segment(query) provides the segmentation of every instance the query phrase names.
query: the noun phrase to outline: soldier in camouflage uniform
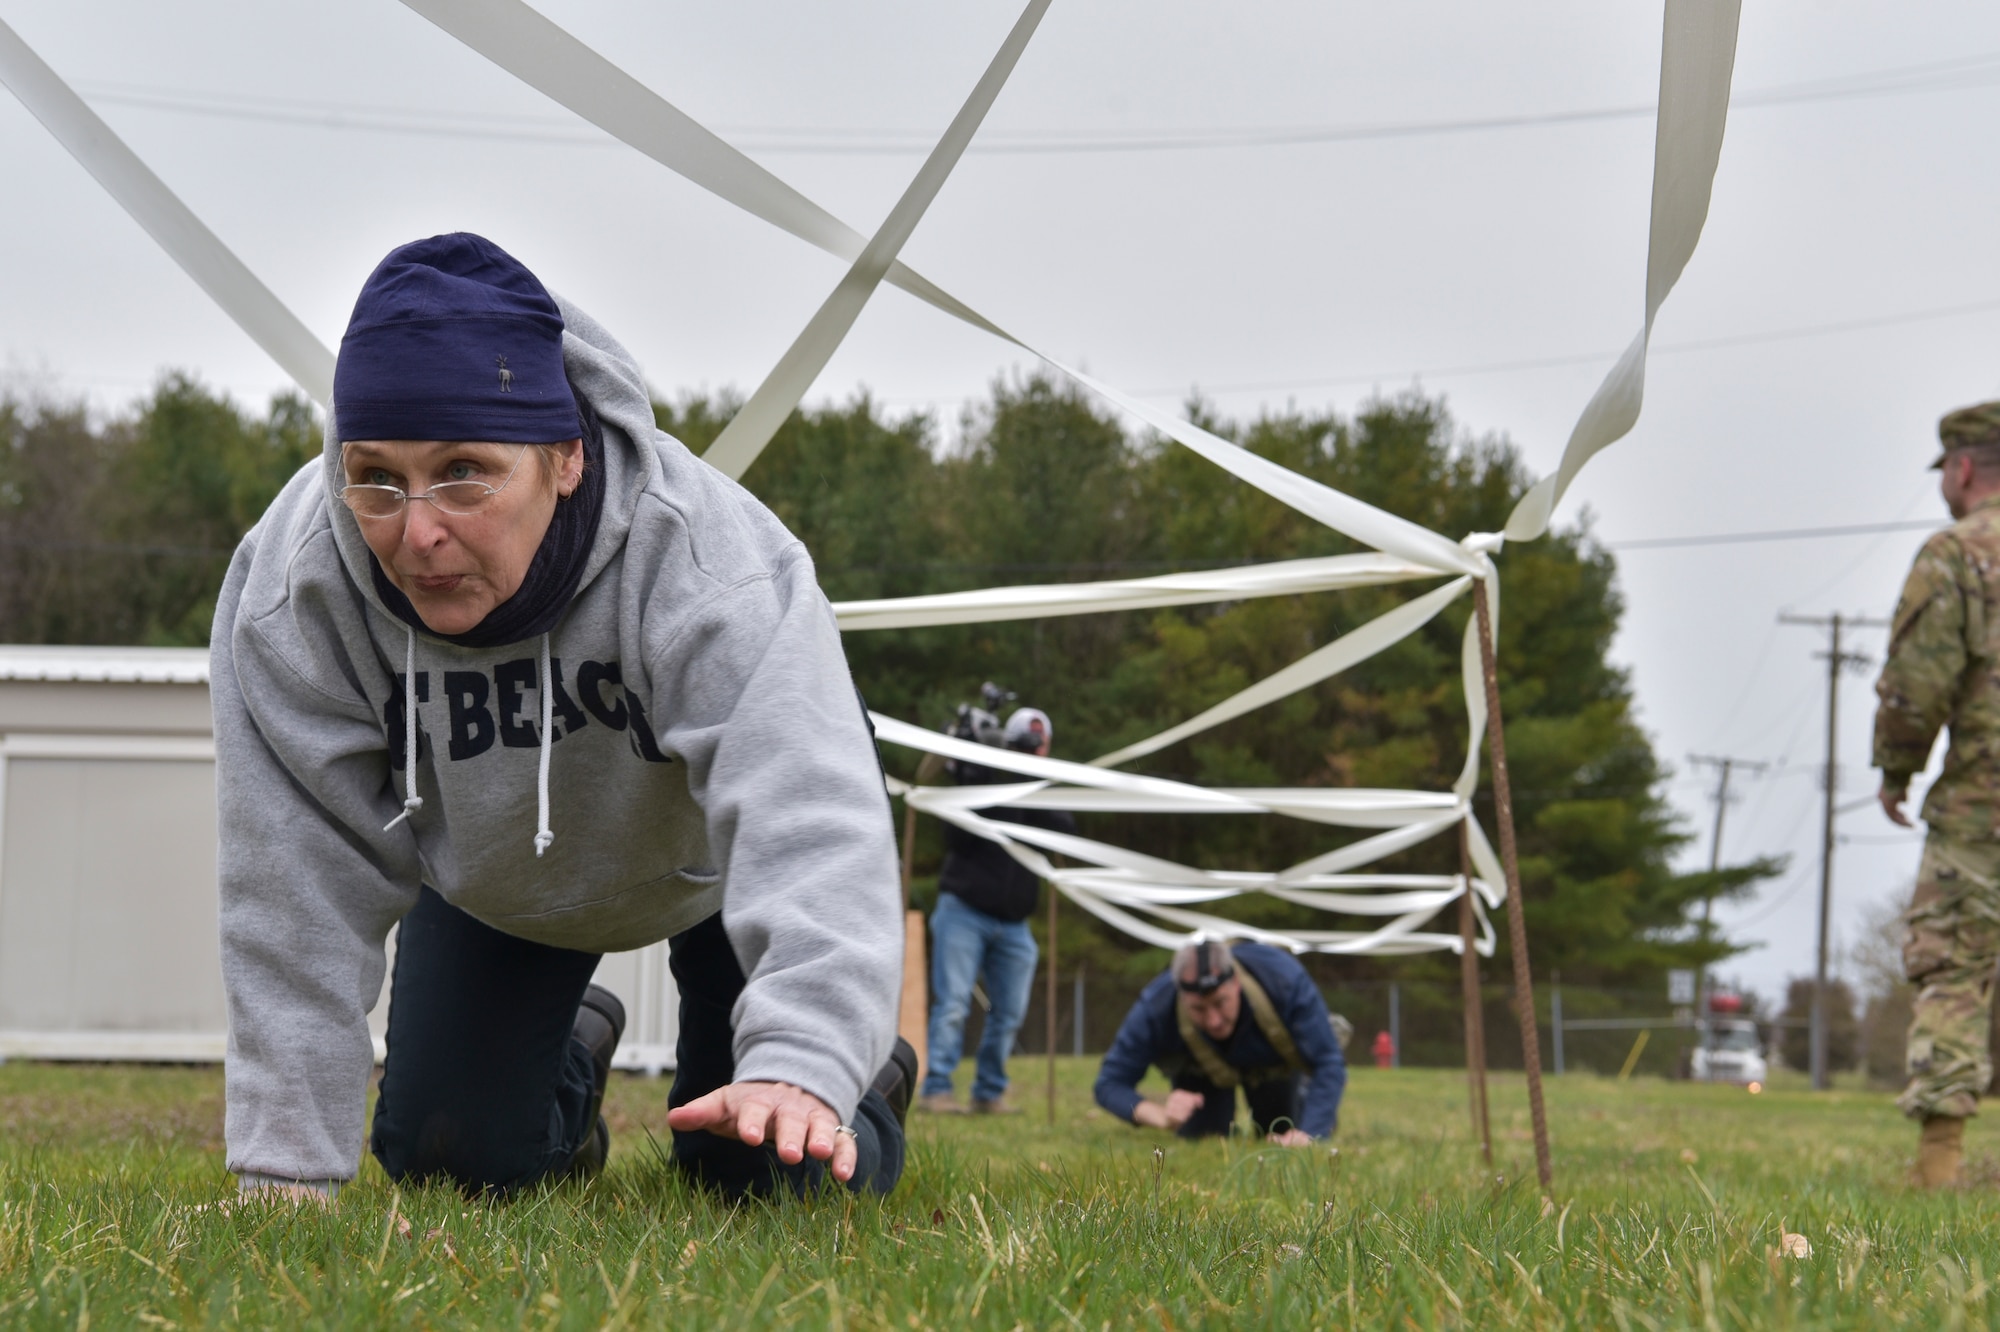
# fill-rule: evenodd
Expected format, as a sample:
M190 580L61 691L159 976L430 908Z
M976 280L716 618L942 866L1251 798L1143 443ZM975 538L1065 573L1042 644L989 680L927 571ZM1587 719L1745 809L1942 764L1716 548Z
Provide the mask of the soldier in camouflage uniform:
M1903 808L1910 776L1924 767L1940 726L1949 727L1949 747L1942 774L1930 790L1921 812L1929 829L1916 891L1906 918L1905 973L1918 987L1907 1053L1910 1081L1897 1106L1923 1124L1915 1183L1932 1188L1952 1181L1962 1156L1964 1125L1992 1078L1989 1035L1996 962L2000 962L2000 401L1954 411L1939 422L1941 491L1956 523L1924 543L1895 611L1887 661L1879 681L1873 763L1882 770L1881 804L1892 821L1912 826Z

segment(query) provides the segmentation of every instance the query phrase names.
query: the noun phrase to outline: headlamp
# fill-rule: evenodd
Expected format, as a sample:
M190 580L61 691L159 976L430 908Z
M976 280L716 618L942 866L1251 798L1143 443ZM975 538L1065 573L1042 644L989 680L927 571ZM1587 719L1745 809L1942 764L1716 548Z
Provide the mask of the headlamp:
M1234 977L1235 969L1233 961L1226 960L1214 943L1206 940L1195 945L1193 976L1176 978L1177 988L1184 992L1204 995L1212 993Z

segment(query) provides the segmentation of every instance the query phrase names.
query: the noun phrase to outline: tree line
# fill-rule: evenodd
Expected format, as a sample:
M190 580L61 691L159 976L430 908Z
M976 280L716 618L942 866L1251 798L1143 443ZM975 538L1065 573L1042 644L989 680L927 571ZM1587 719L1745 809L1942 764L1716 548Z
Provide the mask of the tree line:
M830 599L892 597L1004 584L1076 581L1355 552L1362 548L1240 483L1176 444L1134 433L1064 382L1037 376L997 381L950 438L930 415L889 413L867 396L795 412L744 480L808 546ZM1664 969L1720 960L1731 950L1695 926L1703 897L1739 894L1777 867L1761 860L1711 873L1676 874L1670 860L1687 838L1661 793L1665 771L1636 718L1630 679L1607 656L1622 613L1614 560L1581 520L1502 554L1500 673L1535 966L1574 985L1662 985ZM228 552L289 475L319 451L319 419L304 399L281 395L259 416L175 373L121 417L96 422L80 407L0 397L0 639L15 642L203 644ZM939 728L990 679L1053 716L1058 756L1085 759L1166 729L1413 596L1395 586L1201 606L997 624L850 633L845 641L857 682L875 710ZM1422 630L1350 672L1126 766L1203 785L1447 788L1463 762L1467 738L1458 651L1470 600L1462 599ZM1499 530L1529 480L1508 441L1458 428L1440 399L1413 392L1369 402L1353 414L1289 409L1237 423L1194 403L1200 424L1298 472L1446 535ZM1084 834L1201 867L1278 868L1338 846L1352 833L1279 818L1105 816L1083 817ZM655 405L659 424L699 452L727 423L737 399L698 393ZM1160 958L1086 922L1062 940L1067 957L1140 975ZM1325 979L1447 978L1454 959L1320 961ZM1270 899L1247 899L1226 909L1258 924L1325 925L1326 917ZM1456 872L1456 841L1441 837L1386 861L1388 870ZM942 839L925 819L916 844L917 904L926 902ZM912 775L916 756L884 746L891 771ZM1491 828L1490 784L1479 804Z

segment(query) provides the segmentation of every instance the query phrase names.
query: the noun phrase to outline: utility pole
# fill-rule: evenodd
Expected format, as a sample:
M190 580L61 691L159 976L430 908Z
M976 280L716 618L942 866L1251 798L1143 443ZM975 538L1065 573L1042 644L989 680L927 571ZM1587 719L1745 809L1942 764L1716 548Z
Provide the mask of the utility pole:
M1699 768L1714 768L1716 772L1716 829L1708 841L1708 871L1711 875L1722 867L1722 820L1730 807L1730 774L1741 768L1746 772L1762 772L1771 765L1725 754L1688 754L1688 762ZM1694 1026L1703 1049L1707 1051L1710 1028L1708 1014L1708 962L1702 962L1702 972L1694 985ZM1716 909L1716 894L1709 892L1702 897L1702 945L1714 939L1714 925L1710 921Z
M1711 843L1710 872L1718 871L1726 808L1730 801L1729 790L1732 773L1738 769L1754 774L1761 773L1770 766L1768 762L1757 762L1730 756L1689 755L1689 761L1698 766L1712 766L1719 770L1719 780L1715 795L1716 810ZM1707 915L1705 903L1705 920Z
M1711 843L1710 874L1718 872L1726 811L1730 801L1730 784L1732 773L1738 769L1753 774L1760 774L1770 766L1769 762L1753 761L1731 756L1713 756L1690 754L1689 762L1698 767L1715 767L1719 772L1719 781L1713 797L1716 808ZM1705 1021L1709 990L1708 969L1704 963L1697 984L1698 1019ZM1701 933L1704 944L1711 940L1713 893L1704 897Z
M1843 669L1866 666L1870 660L1865 654L1842 651L1842 629L1888 627L1888 621L1857 616L1844 617L1837 612L1823 618L1780 614L1779 623L1828 629L1829 650L1815 655L1827 661L1829 682L1823 812L1822 867L1817 932L1815 979L1812 995L1809 1056L1812 1088L1824 1091L1828 1084L1827 1053L1826 989L1838 774L1837 757L1838 685Z

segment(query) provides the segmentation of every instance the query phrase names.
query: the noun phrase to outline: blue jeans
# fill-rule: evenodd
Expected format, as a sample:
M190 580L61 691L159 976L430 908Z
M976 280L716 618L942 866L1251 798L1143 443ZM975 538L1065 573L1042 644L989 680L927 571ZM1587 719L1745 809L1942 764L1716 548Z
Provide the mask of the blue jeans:
M922 1090L925 1096L952 1092L952 1076L962 1056L964 1025L969 1014L974 981L983 977L990 1004L977 1054L972 1096L977 1101L998 1100L1009 1085L1004 1065L1024 1016L1039 952L1026 922L1004 922L964 904L954 893L942 892L931 918L931 977L933 997L928 1036L928 1067Z

